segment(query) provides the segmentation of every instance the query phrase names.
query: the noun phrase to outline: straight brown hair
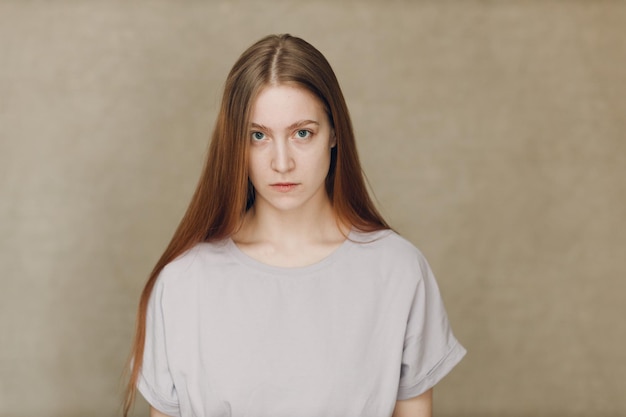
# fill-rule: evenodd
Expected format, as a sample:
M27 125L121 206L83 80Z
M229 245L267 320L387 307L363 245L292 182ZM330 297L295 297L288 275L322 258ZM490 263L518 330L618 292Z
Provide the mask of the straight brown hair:
M346 104L337 79L330 65L320 52L304 40L287 34L267 36L250 47L240 56L227 77L221 104L204 168L188 208L169 244L151 272L140 297L134 341L126 369L129 376L123 406L123 415L127 417L136 397L136 386L143 361L146 332L146 318L148 302L159 274L166 265L198 243L224 239L233 234L240 225L245 213L254 203L254 190L248 178L248 146L250 109L259 92L266 86L288 83L306 89L319 98L327 113L336 138L336 146L332 148L330 166L325 186L339 223L346 224L363 231L372 231L390 228L375 207L368 193L357 152L352 124Z

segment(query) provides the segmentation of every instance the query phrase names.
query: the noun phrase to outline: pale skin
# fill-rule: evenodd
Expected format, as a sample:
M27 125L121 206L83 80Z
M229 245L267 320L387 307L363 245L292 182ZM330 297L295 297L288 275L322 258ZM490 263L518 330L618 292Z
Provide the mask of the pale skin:
M285 85L262 89L252 109L250 129L249 174L256 193L255 203L245 216L242 226L233 237L236 244L248 255L264 263L284 267L302 266L314 263L327 256L344 241L349 228L338 224L324 185L330 162L330 152L335 143L334 133L320 101L305 90Z
M269 265L288 267L310 265L326 257L345 241L350 226L338 223L325 188L325 180L330 162L330 153L336 142L332 126L320 101L308 91L291 85L282 85L264 87L252 107L250 130L249 174L256 193L255 204L245 215L241 227L232 237L237 246L249 256ZM416 397L396 402L392 417L432 417L432 389ZM151 407L150 417L170 417Z

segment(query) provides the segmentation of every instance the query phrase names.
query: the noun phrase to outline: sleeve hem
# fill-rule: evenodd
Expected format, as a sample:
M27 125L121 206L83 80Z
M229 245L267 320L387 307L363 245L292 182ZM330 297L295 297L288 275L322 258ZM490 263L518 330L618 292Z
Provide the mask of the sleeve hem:
M466 354L466 349L456 340L452 348L444 356L428 373L428 374L419 380L413 383L399 386L397 400L404 400L413 398L425 392L429 389L433 387L457 365Z
M147 402L153 407L162 413L172 417L181 417L179 405L175 403L162 399L147 382L141 374L137 383L137 388Z

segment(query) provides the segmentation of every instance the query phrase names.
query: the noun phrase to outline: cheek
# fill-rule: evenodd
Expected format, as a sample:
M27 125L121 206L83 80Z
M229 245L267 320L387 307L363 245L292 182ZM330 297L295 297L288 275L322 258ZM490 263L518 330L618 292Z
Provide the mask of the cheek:
M325 149L316 157L314 161L311 161L311 168L317 172L319 176L324 176L324 177L328 174L328 170L330 165L331 156L330 158L330 149Z
M256 178L258 178L262 171L261 170L262 162L261 162L259 157L250 155L250 157L248 163L248 175L251 181L254 182Z

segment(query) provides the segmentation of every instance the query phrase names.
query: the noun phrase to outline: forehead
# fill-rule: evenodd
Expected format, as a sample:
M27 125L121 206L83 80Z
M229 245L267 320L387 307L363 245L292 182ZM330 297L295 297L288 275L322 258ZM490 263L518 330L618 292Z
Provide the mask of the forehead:
M260 92L254 101L251 110L251 123L277 127L288 126L299 120L313 120L321 123L326 120L326 115L321 101L312 93L306 89L298 86L283 84L279 85L273 85L264 87Z

